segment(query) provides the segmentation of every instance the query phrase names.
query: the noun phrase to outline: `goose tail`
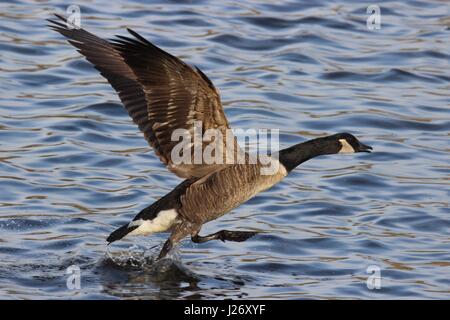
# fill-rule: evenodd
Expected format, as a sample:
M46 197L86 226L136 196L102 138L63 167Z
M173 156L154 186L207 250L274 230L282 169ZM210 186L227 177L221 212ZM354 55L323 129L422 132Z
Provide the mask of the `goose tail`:
M138 227L137 225L131 226L129 225L131 224L125 224L114 231L109 235L107 239L108 245L113 242L121 239L134 230Z

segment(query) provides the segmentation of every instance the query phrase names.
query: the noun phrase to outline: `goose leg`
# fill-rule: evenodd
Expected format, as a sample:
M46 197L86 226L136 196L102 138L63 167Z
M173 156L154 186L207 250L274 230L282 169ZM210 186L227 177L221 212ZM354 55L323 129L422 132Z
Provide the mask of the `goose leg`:
M159 260L165 257L172 249L175 245L179 243L182 239L188 235L198 231L200 227L187 222L183 222L181 223L175 227L169 238L164 244L158 256L157 260Z
M159 260L165 257L170 251L173 247L174 243L170 238L168 239L167 239L163 246L163 247L160 252L158 256L157 260Z
M205 236L199 236L197 232L197 234L191 236L191 240L195 243L202 243L213 240L220 240L224 242L226 241L243 242L257 234L257 232L247 231L236 231L222 230L215 233Z

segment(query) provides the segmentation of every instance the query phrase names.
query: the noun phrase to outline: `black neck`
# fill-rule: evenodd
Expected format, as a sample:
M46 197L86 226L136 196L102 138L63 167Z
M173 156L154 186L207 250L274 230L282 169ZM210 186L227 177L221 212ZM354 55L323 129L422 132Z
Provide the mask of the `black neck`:
M292 170L299 165L304 162L308 160L321 155L334 154L338 153L341 147L340 143L336 139L335 135L325 137L313 139L302 143L297 144L288 148L284 149L279 152L279 160L286 168L288 172Z

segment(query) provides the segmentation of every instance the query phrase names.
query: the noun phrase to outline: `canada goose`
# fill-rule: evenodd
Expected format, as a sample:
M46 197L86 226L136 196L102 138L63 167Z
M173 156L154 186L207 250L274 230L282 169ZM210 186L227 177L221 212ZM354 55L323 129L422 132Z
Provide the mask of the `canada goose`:
M300 143L280 151L278 155L278 168L273 174L267 175L260 174L261 163L239 163L231 164L223 163L207 164L173 163L171 156L171 152L177 142L171 141L171 135L176 128L191 130L193 121L202 121L202 131L212 128L225 132L229 126L221 104L219 94L210 80L199 68L190 66L154 45L132 30L126 29L133 37L118 36L112 40L104 40L82 29L68 24L62 16L56 15L57 19L49 19L51 28L68 38L70 43L95 66L117 92L126 110L142 132L145 138L169 170L185 180L166 195L141 211L133 220L111 233L107 239L108 243L121 239L127 235L146 235L158 232L171 231L171 235L164 245L157 259L165 257L172 247L189 234L193 242L200 243L216 239L224 241L244 241L253 236L256 232L222 230L206 236L200 236L199 232L203 224L218 218L251 198L260 192L271 187L283 179L289 172L302 163L317 156L340 153L369 152L372 148L359 142L354 136L348 133L340 133ZM242 154L240 148L235 148L232 155ZM235 145L236 138L231 137ZM225 153L225 157L231 156Z

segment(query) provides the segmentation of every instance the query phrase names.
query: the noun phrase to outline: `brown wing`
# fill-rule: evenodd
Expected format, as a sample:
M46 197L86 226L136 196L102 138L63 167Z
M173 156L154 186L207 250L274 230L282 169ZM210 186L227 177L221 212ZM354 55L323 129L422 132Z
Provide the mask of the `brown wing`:
M161 160L173 172L182 178L199 177L224 167L220 165L173 163L171 159L171 151L179 141L171 141L172 132L176 129L186 129L192 132L194 121L200 121L202 125L202 134L208 129L219 129L226 138L225 131L229 126L221 105L219 96L212 83L198 68L193 69L179 59L169 54L147 41L132 30L128 30L135 38L119 36L116 40L106 41L82 29L68 27L63 17L57 15L58 20L49 20L52 28L69 39L70 43L93 64L108 81L117 92L124 106L147 140ZM240 150L233 136L234 151L232 156L224 151L224 157L233 157ZM225 150L226 139L223 139L222 150ZM201 144L203 149L206 144Z
M99 70L102 76L106 78L111 85L117 92L125 108L133 120L138 126L143 133L147 141L153 146L157 144L157 140L151 130L151 126L147 116L146 109L147 105L144 92L135 75L131 69L125 62L119 52L115 49L111 43L92 34L82 29L72 28L68 28L66 21L62 16L56 15L60 21L54 20L47 20L51 23L50 27L68 38L69 43L76 47L81 54Z
M183 164L173 163L171 159L171 151L180 141L172 141L172 134L175 129L184 129L194 136L194 121L201 125L200 129L202 135L209 129L214 129L221 134L222 142L219 146L223 155L221 161L225 162L227 157L234 157L235 152L228 154L225 145L227 141L226 132L229 126L221 104L219 95L212 83L198 68L193 69L182 61L157 47L149 42L132 30L127 29L135 38L119 36L117 40L113 40L116 49L120 51L122 56L138 78L138 82L142 84L147 102L148 117L152 124L152 128L158 143L158 152L163 162L167 163L170 170L183 177L201 177L224 166L213 164ZM236 139L231 135L233 150L238 151ZM202 142L198 146L203 150L209 142ZM189 157L190 162L194 163L192 147Z

